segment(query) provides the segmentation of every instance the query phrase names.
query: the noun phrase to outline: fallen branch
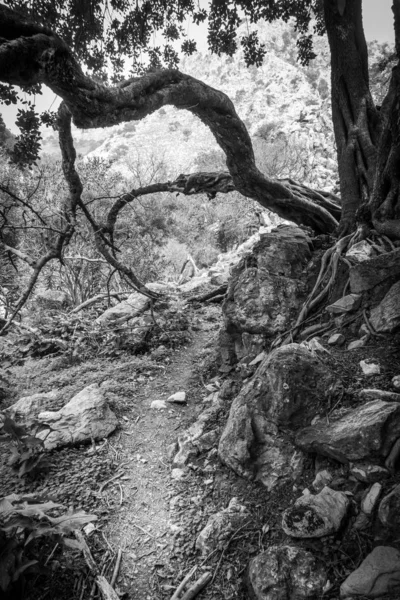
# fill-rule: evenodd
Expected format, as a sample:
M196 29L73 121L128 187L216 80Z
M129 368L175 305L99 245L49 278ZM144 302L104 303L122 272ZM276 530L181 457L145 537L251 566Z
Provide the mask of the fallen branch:
M120 548L118 551L116 562L111 580L111 585L113 588L115 584L118 576L121 562L122 556L122 551Z
M98 301L108 297L114 297L130 295L133 291L128 291L124 292L115 292L109 293L99 294L87 300L76 307L70 312L70 314L74 314L89 306L90 306Z
M212 577L211 573L206 572L197 580L181 598L180 600L191 600L196 597L205 586L211 581Z
M208 301L220 295L224 295L227 291L228 287L228 283L223 285L211 291L206 293L199 296L195 296L188 299L187 302L199 302L199 303Z
M185 577L179 585L172 596L170 600L178 600L180 594L183 590L190 579L196 571L198 566L194 566Z

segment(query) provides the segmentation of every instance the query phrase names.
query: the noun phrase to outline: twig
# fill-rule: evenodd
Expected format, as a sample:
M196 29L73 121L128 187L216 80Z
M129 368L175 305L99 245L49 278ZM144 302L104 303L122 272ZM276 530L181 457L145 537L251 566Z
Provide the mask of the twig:
M117 579L120 567L122 556L122 550L118 548L118 552L114 569L112 577L110 582L112 587L114 587Z
M150 537L154 539L156 539L156 537L148 532L140 526L133 522L132 523L133 527L134 526Z
M212 579L211 573L207 572L200 577L186 593L182 596L181 600L191 600L196 597L199 593Z
M124 473L122 472L120 473L118 473L108 480L101 485L99 489L99 493L101 493L108 484L122 476Z
M46 560L44 564L45 567L51 559L55 552L59 544L57 543L56 543L52 551Z
M172 596L170 600L177 600L180 594L183 590L187 583L196 571L198 566L194 566L185 577L179 585Z

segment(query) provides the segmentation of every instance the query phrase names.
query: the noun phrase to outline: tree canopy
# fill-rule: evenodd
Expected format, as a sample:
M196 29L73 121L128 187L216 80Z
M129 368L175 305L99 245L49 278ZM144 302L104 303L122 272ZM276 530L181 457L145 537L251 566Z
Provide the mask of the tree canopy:
M242 1L214 0L206 8L192 0L150 1L111 0L104 3L97 0L61 2L57 0L35 0L27 5L21 0L7 0L0 8L0 93L4 102L17 102L19 89L33 93L44 83L63 100L57 115L37 115L32 104L19 112L18 118L22 133L15 147L13 159L35 161L40 145L39 121L54 124L58 131L69 195L64 204L64 230L48 256L60 258L74 231L77 211L83 212L91 224L103 255L120 269L112 243L114 218L120 209L137 194L133 191L110 210L110 219L102 226L96 223L81 199L82 183L75 167L76 154L71 133L71 120L80 128L106 127L126 121L141 120L167 104L192 112L209 128L226 156L227 173L199 174L173 183L186 193L201 192L205 181L207 194L235 189L285 218L311 227L318 233L337 231L340 212L337 198L294 182L269 179L256 166L250 137L231 100L223 93L179 71L178 50L189 55L196 51L196 44L187 32L187 24L208 21L208 46L213 53L232 55L241 44L247 65L260 65L266 52L253 25L260 20L294 19L300 63L313 59L313 34L327 33L331 54L332 114L337 150L342 206L339 231L343 236L359 226L363 236L371 228L394 239L400 239L399 214L399 119L397 101L399 94L399 66L395 65L389 90L381 109L375 106L369 89L368 54L363 30L361 0L298 0ZM393 1L397 59L400 47L400 0ZM238 39L238 26L247 21L247 34ZM130 272L131 282L140 288L137 278Z

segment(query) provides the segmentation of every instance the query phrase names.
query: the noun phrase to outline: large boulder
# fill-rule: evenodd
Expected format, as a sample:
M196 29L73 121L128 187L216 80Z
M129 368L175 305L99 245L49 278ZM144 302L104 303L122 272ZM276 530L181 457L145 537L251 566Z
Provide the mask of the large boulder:
M299 465L298 456L291 441L292 432L311 423L315 416L326 411L327 402L326 391L334 381L334 377L327 366L309 350L305 347L297 344L291 344L272 351L261 363L251 381L243 388L232 404L228 421L219 443L219 455L222 461L240 475L261 480L270 490L280 480L286 480L297 472Z
M289 328L293 319L298 313L307 293L307 284L303 281L305 268L311 257L309 237L298 227L293 225L285 225L261 235L258 243L254 246L252 254L243 258L233 270L223 308L226 329L237 341L245 333L253 335L274 336ZM238 358L245 356L238 347Z
M64 407L57 411L51 411L41 412L38 416L38 421L43 429L37 433L37 437L43 440L45 448L49 450L67 445L72 445L93 440L102 439L106 437L116 429L118 421L115 415L110 409L102 392L97 383L88 386L70 400Z
M370 317L370 322L375 331L380 332L392 332L400 327L400 281L393 285L378 306L371 310Z
M251 560L249 567L249 580L250 594L258 600L316 600L322 597L327 580L327 575L322 563L309 552L300 547L285 545L283 546L272 546L262 553Z
M297 433L295 443L301 450L312 453L317 453L334 459L345 464L353 461L372 460L380 464L388 456L394 443L400 436L400 405L396 403L383 401L378 399L369 402L340 414L340 418L335 419L335 414L331 415L331 423L323 422L304 428Z
M391 594L390 598L397 598L400 591L400 553L396 548L381 546L376 546L355 571L349 575L340 587L340 594L342 598L379 598ZM391 596L397 592L396 596Z

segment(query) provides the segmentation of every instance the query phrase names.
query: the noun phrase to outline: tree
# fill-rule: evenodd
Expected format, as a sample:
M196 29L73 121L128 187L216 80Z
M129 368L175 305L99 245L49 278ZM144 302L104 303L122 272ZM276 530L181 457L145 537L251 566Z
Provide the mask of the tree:
M212 195L234 189L287 219L310 226L317 232L332 232L337 229L340 210L334 197L308 188L289 179L281 181L267 178L256 168L250 136L227 95L179 71L177 54L172 43L183 36L182 51L189 54L195 51L195 43L185 37L183 24L187 18L199 23L208 17L210 50L231 55L238 49L237 28L243 18L251 21L294 18L298 32L299 60L305 64L313 57L311 24L318 35L327 32L331 51L332 115L337 146L342 206L340 233L344 236L360 224L362 236L371 228L394 239L400 239L399 204L399 88L399 66L395 65L388 93L380 110L373 103L368 80L368 55L362 25L361 0L326 0L240 1L214 0L208 10L199 8L193 0L164 0L133 2L126 0L86 0L82 2L72 0L66 5L58 0L32 1L28 7L23 0L5 0L8 6L0 5L0 77L2 98L9 102L16 101L18 94L13 85L32 92L44 83L64 100L54 121L59 133L64 173L70 192L64 203L64 229L52 252L52 258L62 258L62 250L72 237L77 211L82 211L92 226L98 249L110 264L123 271L135 286L145 291L133 272L119 263L113 243L113 230L117 217L126 204L143 193L174 190L189 194L204 191ZM228 172L180 176L174 183L158 184L158 189L134 190L118 199L110 211L106 223L97 224L82 200L82 184L75 166L75 153L71 132L71 120L80 128L106 127L125 121L139 120L168 104L190 111L209 127L225 155ZM39 118L32 118L33 106L19 116L23 134L19 141L23 151L24 133L29 132L27 153L33 156L40 141L37 135ZM265 51L254 30L240 40L247 64L261 64ZM400 55L400 0L393 1L397 59ZM164 46L151 47L150 40L154 32L163 32ZM134 76L125 81L121 80L126 61L131 61ZM109 85L105 66L110 60L114 71ZM50 122L54 117L44 114L41 121ZM138 58L147 54L147 64Z

